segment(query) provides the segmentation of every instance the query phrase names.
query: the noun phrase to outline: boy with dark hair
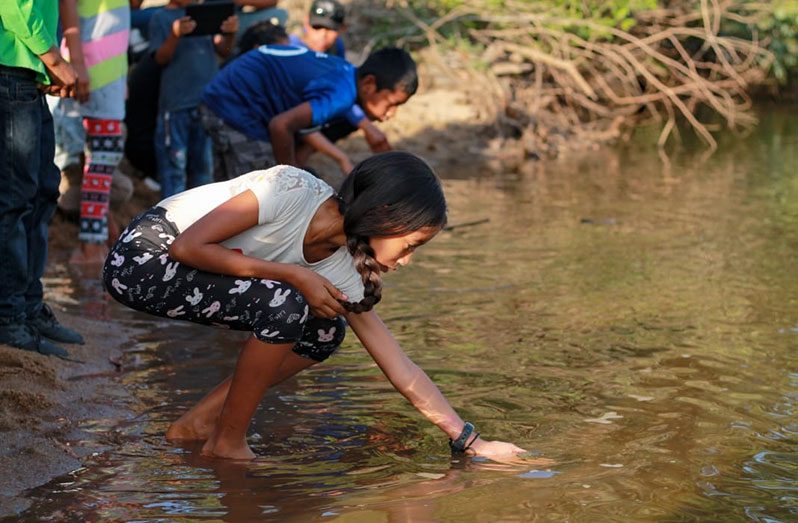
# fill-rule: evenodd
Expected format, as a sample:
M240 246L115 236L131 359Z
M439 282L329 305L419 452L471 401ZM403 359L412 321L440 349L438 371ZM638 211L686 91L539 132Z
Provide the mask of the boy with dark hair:
M338 164L344 174L348 174L353 167L348 155L329 141L318 128L304 130L300 132L301 141L296 147L298 165L304 166L306 159L313 150L318 150L329 157ZM256 49L264 45L289 45L289 38L284 28L267 21L253 25L241 36L239 56L250 50ZM216 181L223 181L228 179L226 173L222 172L218 156L214 156L214 173ZM353 112L355 107L362 117L366 119L361 109L356 105L348 111L347 115Z
M273 23L267 20L254 24L244 31L238 42L238 56L263 45L284 44L288 43L289 37L284 27Z
M384 152L392 149L384 133L368 118L357 103L343 115L335 118L316 129L320 134L305 137L302 144L297 147L298 164L303 165L315 149L327 154L337 161L346 174L351 167L351 163L345 153L336 147L333 143L360 129L364 136L372 152ZM345 29L345 8L336 0L314 0L304 19L302 36L291 34L290 39L291 44L340 57L345 59L345 47L341 34Z
M295 139L297 131L320 125L346 112L355 102L361 106L367 118L382 121L391 117L398 106L406 102L416 91L418 84L416 65L408 53L398 48L385 48L371 54L359 69L341 59L290 45L262 46L245 54L228 64L206 87L203 96L203 121L213 141L214 149L227 178L275 164L297 165Z

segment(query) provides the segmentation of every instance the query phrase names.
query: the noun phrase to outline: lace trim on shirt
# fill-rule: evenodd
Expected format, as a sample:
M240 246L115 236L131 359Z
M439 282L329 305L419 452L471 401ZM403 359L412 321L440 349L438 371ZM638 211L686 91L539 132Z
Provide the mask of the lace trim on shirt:
M254 177L253 181L261 183L264 182L274 185L273 194L279 194L298 189L310 189L319 197L332 189L324 182L308 172L292 166L284 165L279 165L262 172Z

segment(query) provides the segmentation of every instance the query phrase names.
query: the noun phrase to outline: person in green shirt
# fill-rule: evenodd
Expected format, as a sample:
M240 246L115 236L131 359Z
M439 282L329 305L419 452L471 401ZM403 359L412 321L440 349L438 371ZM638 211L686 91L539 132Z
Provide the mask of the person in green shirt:
M77 77L73 68L60 54L56 45L58 14L58 0L17 0L0 2L0 128L3 134L0 142L0 244L0 343L48 355L68 356L67 351L56 343L83 343L80 334L60 324L49 307L43 303L43 290L41 280L47 257L47 228L56 206L60 173L54 162L54 132L52 118L44 98L45 93L66 97L74 97Z

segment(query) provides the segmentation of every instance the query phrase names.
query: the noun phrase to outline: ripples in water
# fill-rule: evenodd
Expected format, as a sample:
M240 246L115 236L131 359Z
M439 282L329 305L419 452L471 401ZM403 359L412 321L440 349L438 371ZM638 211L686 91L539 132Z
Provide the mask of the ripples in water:
M514 442L556 461L552 466L510 466L469 459L451 459L440 432L419 417L379 374L379 370L351 339L332 360L269 393L252 423L252 447L262 458L244 465L200 457L197 446L170 446L161 437L168 423L232 370L237 349L235 335L133 315L118 309L106 311L116 322L150 330L128 344L125 385L135 390L142 410L137 418L114 426L100 421L93 430L113 432L118 446L76 473L30 493L36 504L21 520L40 521L106 520L343 521L798 521L796 444L798 440L796 346L798 342L794 250L798 242L797 156L775 149L775 135L798 132L765 122L760 133L696 166L690 157L674 158L670 174L662 172L655 155L631 150L614 158L528 166L517 176L446 181L453 223L480 222L442 235L420 251L415 264L388 279L380 312L413 359L433 377L464 418L477 421L482 434Z

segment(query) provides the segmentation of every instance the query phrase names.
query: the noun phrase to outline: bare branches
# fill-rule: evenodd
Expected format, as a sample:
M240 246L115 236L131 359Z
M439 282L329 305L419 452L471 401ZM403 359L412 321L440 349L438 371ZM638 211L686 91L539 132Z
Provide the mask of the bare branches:
M460 33L483 46L484 73L475 74L463 61L457 71L470 70L469 80L480 98L492 97L492 104L501 114L492 115L528 137L532 127L538 143L549 139L552 130L568 126L576 134L614 139L625 134L621 128L645 119L661 123L659 146L664 148L676 133L679 121L686 122L712 151L717 146L708 121L719 121L731 129L744 128L754 123L746 90L764 79L774 58L756 37L746 40L721 34L724 19L754 26L767 5L737 0L700 0L698 8L694 2L670 1L667 7L638 14L636 26L627 31L588 19L572 18L545 11L547 3L506 0L501 11L489 0L462 0L455 9L432 21L424 21L413 13L406 0L396 2L426 39L435 53L443 53L441 32L447 25L469 20L460 26Z

